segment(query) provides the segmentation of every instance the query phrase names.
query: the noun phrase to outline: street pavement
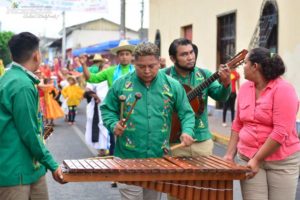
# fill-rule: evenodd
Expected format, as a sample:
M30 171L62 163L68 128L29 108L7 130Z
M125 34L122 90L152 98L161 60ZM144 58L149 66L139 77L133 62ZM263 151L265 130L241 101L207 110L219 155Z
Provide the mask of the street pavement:
M86 120L85 115L85 100L79 107L75 125L71 126L64 122L63 119L55 120L55 130L51 137L48 139L46 144L56 160L61 164L63 160L70 159L84 159L96 156L96 151L92 148L87 146L84 140L85 124ZM111 188L110 182L91 182L69 183L62 185L57 183L53 180L50 172L47 173L47 178L50 200L67 200L71 199L78 200L116 200L121 199L117 188ZM228 142L230 134L230 122L226 128L221 125L221 115L219 111L213 111L215 112L210 112L209 119L210 128L214 135L215 142L214 155L223 156L225 152L227 142ZM239 181L234 181L234 199L238 200L242 199L239 185ZM167 200L166 195L164 194L161 200ZM298 196L300 200L300 189L298 185Z

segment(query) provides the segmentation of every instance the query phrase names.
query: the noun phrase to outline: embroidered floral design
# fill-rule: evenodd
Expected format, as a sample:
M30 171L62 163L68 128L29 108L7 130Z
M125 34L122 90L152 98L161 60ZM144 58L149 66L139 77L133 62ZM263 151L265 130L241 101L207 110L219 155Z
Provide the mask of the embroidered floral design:
M161 149L165 150L164 149L170 150L169 149L169 143L167 139L165 139L163 144L162 145Z
M205 126L202 120L200 118L198 127L200 128L204 128Z
M204 78L202 74L198 71L199 72L196 72L195 76L196 74L196 80L204 80Z
M133 83L131 81L127 81L125 84L125 86L124 90L127 91L133 91Z
M170 89L168 85L164 84L163 86L163 90L162 94L167 96L171 97L174 96L170 93Z
M135 146L131 140L126 136L126 142L125 146L130 149L135 149Z
M127 123L127 125L126 130L129 131L135 131L136 130L135 125L131 122Z
M169 105L170 99L164 99L164 105L163 109L161 113L163 121L164 122L161 130L163 132L167 132L169 128L167 121L168 117L168 113L170 113L170 103Z

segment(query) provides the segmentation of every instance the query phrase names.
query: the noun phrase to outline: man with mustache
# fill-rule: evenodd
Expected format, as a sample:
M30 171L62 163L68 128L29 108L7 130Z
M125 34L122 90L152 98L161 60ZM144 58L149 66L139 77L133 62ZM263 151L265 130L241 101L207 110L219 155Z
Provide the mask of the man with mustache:
M203 100L204 106L204 111L199 115L196 114L194 143L189 147L185 147L176 149L172 151L172 155L177 156L191 156L208 155L212 154L213 146L212 135L209 129L208 123L207 104L208 97L210 97L217 101L225 101L229 96L231 91L230 80L230 71L228 67L220 67L219 72L218 72L220 76L219 81L215 81L202 91L202 96L199 97ZM180 82L182 84L194 88L205 81L205 79L209 78L212 74L209 70L200 68L195 66L197 55L198 50L196 46L189 40L184 38L174 39L169 48L169 57L175 65L161 70Z

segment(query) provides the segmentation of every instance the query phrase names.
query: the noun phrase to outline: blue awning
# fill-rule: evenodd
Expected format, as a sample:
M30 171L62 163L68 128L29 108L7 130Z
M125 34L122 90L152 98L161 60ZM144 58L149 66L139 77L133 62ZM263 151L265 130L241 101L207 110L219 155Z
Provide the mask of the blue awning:
M109 41L101 43L91 46L78 49L73 50L72 52L73 56L78 56L82 54L90 54L101 53L105 53L109 52L110 49L118 46L120 42L120 40L113 40ZM131 39L133 40L128 40L129 44L136 45L142 42L138 39Z

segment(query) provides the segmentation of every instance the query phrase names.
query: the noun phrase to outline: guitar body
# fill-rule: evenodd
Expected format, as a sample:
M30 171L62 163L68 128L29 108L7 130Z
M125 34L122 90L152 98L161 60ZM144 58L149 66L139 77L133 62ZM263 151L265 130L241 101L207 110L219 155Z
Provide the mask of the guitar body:
M175 111L172 115L172 122L170 138L170 143L173 143L177 141L180 137L182 131L181 128L181 124L178 116L176 112ZM204 103L201 96L198 96L198 97L191 100L190 103L191 106L196 115L200 115L203 112L204 108ZM184 89L185 89L186 93L188 93L193 90L192 89L192 88L186 85L183 85Z

